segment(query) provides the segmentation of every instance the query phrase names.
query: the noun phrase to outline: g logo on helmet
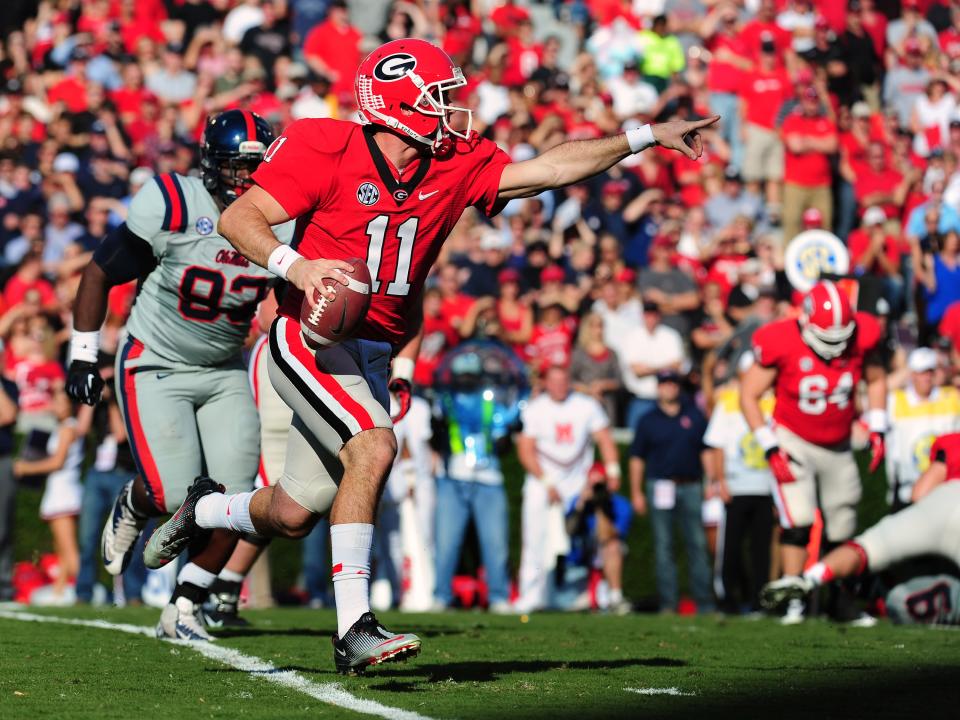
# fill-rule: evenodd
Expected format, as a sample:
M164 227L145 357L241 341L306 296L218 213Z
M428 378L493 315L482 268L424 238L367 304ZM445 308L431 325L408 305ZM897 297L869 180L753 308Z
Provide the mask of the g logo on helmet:
M376 79L385 82L390 82L403 79L408 71L414 70L417 64L417 60L414 56L407 53L395 53L384 58L378 62L374 69L373 74Z

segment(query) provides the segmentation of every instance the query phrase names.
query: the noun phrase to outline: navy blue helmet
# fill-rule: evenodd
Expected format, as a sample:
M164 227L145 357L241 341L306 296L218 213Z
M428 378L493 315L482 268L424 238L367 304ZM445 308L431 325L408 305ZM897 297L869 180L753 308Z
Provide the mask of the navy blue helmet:
M202 142L200 165L205 188L227 206L253 184L250 176L262 160L267 149L275 138L269 122L248 110L233 109L207 119Z

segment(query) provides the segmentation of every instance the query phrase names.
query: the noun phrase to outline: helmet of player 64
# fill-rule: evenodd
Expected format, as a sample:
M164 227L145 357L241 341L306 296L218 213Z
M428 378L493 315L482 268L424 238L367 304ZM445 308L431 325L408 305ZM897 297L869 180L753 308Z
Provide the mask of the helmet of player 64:
M208 118L201 143L201 154L200 167L205 188L227 206L253 185L250 176L263 159L267 149L274 139L274 134L270 125L265 119L247 110L233 109Z
M430 147L435 154L442 154L452 147L451 136L467 139L471 131L472 115L469 109L448 104L448 91L467 85L463 73L442 49L425 40L408 38L388 42L376 49L359 64L355 80L355 89L360 115L364 122L381 125L400 132ZM466 113L466 127L459 130L450 124L450 115L456 112Z
M856 324L852 307L849 298L831 281L821 281L810 290L803 301L800 320L802 337L805 343L819 355L826 359L837 357L844 352L856 328Z

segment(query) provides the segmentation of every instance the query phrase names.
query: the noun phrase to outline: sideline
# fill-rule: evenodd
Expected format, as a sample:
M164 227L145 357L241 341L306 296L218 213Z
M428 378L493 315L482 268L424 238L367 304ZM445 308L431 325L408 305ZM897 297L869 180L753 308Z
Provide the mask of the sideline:
M415 712L387 706L372 700L361 699L349 693L338 683L315 683L292 670L282 670L265 660L216 643L193 643L179 640L165 639L166 642L193 650L205 657L249 674L305 694L322 702L359 713L381 717L390 720L433 720ZM130 634L154 637L154 627L115 623L102 620L88 620L42 615L16 611L0 610L0 619L70 625L122 632Z
M695 696L696 692L682 692L678 687L660 688L636 688L626 687L624 691L646 696L655 696L659 695L674 696Z

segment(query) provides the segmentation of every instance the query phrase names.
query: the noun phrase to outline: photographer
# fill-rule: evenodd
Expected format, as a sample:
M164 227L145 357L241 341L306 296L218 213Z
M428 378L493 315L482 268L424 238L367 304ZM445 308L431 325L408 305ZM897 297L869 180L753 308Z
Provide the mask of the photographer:
M596 462L589 470L585 486L567 516L566 528L572 540L573 550L571 558L589 564L598 561L609 591L607 598L598 598L598 604L605 609L616 614L628 614L632 605L623 598L622 586L624 547L623 541L629 530L633 514L630 501L616 492L619 482L616 475L610 476L602 463Z

